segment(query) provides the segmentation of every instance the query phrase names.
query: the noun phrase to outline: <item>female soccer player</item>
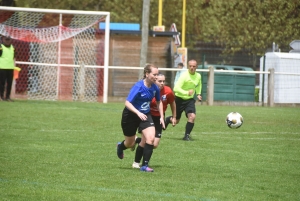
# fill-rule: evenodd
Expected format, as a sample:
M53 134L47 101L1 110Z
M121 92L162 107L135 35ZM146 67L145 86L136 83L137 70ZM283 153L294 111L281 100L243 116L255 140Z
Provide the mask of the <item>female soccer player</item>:
M122 116L121 124L125 140L117 145L117 156L122 160L124 156L123 151L128 148L135 146L135 140L137 128L142 134L142 139L145 143L143 154L143 158L142 167L139 169L142 171L149 172L153 172L154 170L148 167L149 162L153 152L153 147L155 135L155 129L153 120L150 113L150 104L154 96L156 99L157 108L159 108L161 118L160 120L164 128L164 118L162 108L159 107L160 103L160 91L158 87L155 83L158 73L158 69L155 65L151 64L146 64L144 71L144 78L136 83L131 89L127 98L125 102L125 107L123 111Z
M167 109L169 103L172 113L172 125L175 126L176 124L176 110L175 97L173 92L170 87L166 86L165 85L165 76L162 74L158 74L157 78L156 83L160 89L160 94L162 106L159 108L163 108L163 112L164 114ZM150 107L151 115L155 125L155 132L154 149L158 147L161 137L163 128L161 123L160 122L160 113L158 108L157 107L155 98L153 98L151 102ZM140 164L139 164L141 160L143 155L144 143L141 139L137 138L135 142L139 144L136 151L135 159L132 165L133 168L140 168Z

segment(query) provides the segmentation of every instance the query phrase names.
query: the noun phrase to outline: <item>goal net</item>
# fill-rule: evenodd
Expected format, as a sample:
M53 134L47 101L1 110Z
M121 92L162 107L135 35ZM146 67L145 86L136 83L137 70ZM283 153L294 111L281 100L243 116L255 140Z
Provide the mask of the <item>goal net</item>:
M37 9L10 7L4 7L0 6L0 35L9 36L13 39L12 43L15 48L15 55L17 66L21 68L18 79L15 81L13 89L15 97L39 100L61 100L91 102L107 102L107 83L106 79L108 71L109 31L109 23L110 17L109 12L77 11L71 10ZM106 23L105 29L101 30L99 25L101 21Z

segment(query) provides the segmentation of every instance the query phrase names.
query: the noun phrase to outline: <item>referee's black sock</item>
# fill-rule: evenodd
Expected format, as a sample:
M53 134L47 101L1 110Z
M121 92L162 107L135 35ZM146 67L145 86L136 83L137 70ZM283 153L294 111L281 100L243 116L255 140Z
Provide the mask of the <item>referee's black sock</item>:
M185 135L189 135L191 132L194 126L194 123L188 122L186 124Z
M143 161L142 166L148 166L148 164L152 155L153 151L153 147L155 146L146 143L144 148L143 157Z

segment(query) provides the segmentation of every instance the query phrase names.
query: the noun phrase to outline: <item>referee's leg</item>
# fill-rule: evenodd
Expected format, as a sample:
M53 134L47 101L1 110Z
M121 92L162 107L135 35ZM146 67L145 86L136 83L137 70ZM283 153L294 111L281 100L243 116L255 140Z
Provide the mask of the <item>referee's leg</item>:
M190 135L193 129L194 125L194 123L196 116L195 100L193 99L191 99L187 101L185 111L187 115L187 121L185 129L185 134L182 140L189 141L191 140Z

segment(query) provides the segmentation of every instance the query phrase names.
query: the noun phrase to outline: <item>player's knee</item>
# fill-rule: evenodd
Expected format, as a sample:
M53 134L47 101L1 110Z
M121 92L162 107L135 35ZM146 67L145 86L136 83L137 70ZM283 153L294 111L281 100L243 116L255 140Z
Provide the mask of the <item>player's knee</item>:
M130 148L134 146L135 145L135 141L131 140L125 140L124 145L126 146L124 147Z
M135 145L135 141L133 141L132 143L131 141L130 147L136 146Z
M196 114L192 113L189 113L188 116L188 120L190 121L194 121L196 117Z
M154 137L150 136L148 136L146 140L146 144L154 145L155 139Z
M154 144L153 143L154 147L152 148L156 149L158 146L160 141L160 137L155 137Z

